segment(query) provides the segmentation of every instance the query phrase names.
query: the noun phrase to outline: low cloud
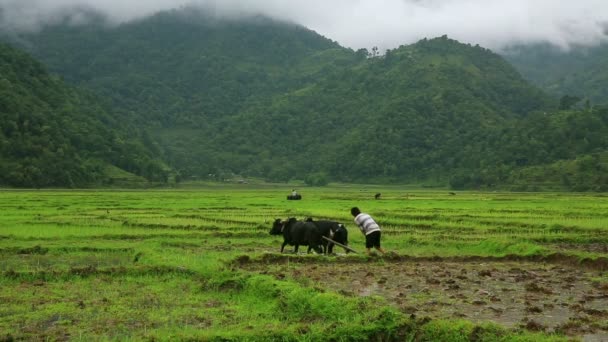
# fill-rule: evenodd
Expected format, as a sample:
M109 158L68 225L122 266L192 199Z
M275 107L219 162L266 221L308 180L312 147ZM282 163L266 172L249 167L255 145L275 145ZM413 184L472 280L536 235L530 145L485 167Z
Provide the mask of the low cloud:
M0 0L2 11L2 26L17 29L34 29L46 23L51 23L75 8L85 8L97 10L109 16L113 22L119 23L147 16L159 11L191 5L199 5L220 16L236 17L257 14L261 14L301 24L345 46L355 49L377 46L382 50L445 34L460 41L496 49L518 44L547 42L565 48L574 44L595 45L607 40L608 14L608 0L557 1L553 0L334 0L199 0L192 1L158 0ZM85 19L74 16L75 24Z

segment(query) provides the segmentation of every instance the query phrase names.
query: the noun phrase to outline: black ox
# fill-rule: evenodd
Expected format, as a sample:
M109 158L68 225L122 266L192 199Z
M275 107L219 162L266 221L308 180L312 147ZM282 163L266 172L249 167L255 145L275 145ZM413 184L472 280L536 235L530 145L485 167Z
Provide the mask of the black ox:
M290 218L286 221L281 221L280 219L276 219L273 224L270 234L273 235L283 235L284 240L281 247L281 254L284 250L284 247L288 244L294 246L294 253L297 253L300 245L304 245L308 246L307 254L313 249L318 253L323 253L323 242L321 230L314 224L310 222L298 221L294 218Z
M343 245L348 245L348 232L346 228L342 223L334 221L324 220L320 220L316 221L309 217L306 221L315 224L319 229L322 235L327 237ZM327 254L332 254L335 244L324 239L323 238L323 243L324 249ZM346 253L349 253L349 249L345 249Z

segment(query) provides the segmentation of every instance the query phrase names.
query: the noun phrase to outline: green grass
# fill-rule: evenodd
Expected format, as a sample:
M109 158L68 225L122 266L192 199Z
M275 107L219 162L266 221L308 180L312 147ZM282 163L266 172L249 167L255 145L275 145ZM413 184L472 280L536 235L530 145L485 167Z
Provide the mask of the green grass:
M343 221L349 229L350 246L363 252L364 238L353 225L349 210L354 205L373 215L383 227L383 246L395 255L418 257L463 257L544 256L560 253L576 258L596 259L608 257L606 251L593 247L608 244L608 198L601 195L551 193L539 194L458 192L413 190L407 188L358 185L336 185L324 188L301 188L303 201L285 201L292 186L236 185L223 186L211 185L198 189L141 191L1 191L0 199L0 338L30 339L137 340L147 339L258 340L366 340L380 336L385 340L427 340L466 341L477 335L488 341L562 340L561 337L506 330L496 326L480 326L464 321L422 321L407 317L380 298L349 297L309 284L244 271L232 266L232 261L245 255L254 258L278 251L282 240L267 233L274 218L305 217L324 218ZM332 262L321 256L303 256L322 262ZM352 255L353 260L365 260L366 256ZM382 192L381 200L373 200L376 192ZM605 274L595 280L605 284Z

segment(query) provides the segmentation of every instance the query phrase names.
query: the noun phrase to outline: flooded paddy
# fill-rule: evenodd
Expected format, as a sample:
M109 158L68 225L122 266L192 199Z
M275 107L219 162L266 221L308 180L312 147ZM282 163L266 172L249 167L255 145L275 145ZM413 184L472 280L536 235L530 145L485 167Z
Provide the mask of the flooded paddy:
M338 257L335 262L321 263L308 262L300 263L293 257L264 257L260 262L246 263L243 267L252 271L273 275L280 279L291 278L305 285L337 292L347 296L378 296L408 315L433 319L464 319L479 323L491 321L508 328L560 333L587 341L608 341L608 286L595 280L604 274L603 265L592 265L585 267L560 262L494 261L406 260L371 259L367 262L352 262L349 257Z

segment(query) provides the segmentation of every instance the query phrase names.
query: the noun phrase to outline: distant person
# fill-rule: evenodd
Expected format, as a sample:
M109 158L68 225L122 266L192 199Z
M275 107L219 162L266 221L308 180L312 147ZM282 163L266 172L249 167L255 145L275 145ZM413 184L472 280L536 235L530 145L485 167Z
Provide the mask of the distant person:
M382 248L380 243L381 237L381 232L380 227L370 215L365 213L361 213L360 209L356 207L351 208L351 213L354 218L354 221L365 236L366 242L367 254L370 255L372 247L379 251L380 253L384 254L385 252Z
M287 196L287 199L290 200L300 200L302 198L300 194L299 195L295 189L292 189L291 194Z

